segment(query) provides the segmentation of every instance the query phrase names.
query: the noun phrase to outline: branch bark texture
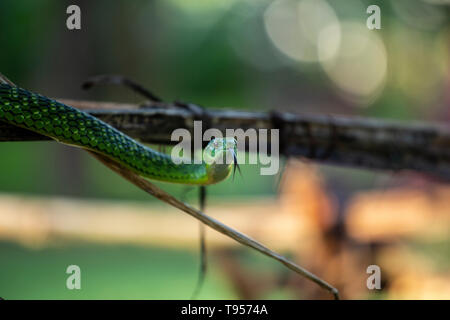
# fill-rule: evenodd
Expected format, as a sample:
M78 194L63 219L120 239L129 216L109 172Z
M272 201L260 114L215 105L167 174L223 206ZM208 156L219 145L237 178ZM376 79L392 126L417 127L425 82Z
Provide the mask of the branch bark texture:
M395 171L410 170L430 175L441 180L450 181L450 128L441 124L429 124L417 122L404 122L342 116L282 113L271 112L267 113L226 110L206 110L200 113L194 113L171 104L159 102L153 102L143 107L138 105L102 102L95 102L59 99L57 100L88 112L129 135L145 143L172 144L177 143L171 140L171 134L175 129L184 128L190 131L193 137L194 120L202 120L202 129L217 128L225 134L225 129L257 129L280 129L280 155L303 157L319 162L354 167ZM48 138L0 122L0 141L25 141L44 140Z

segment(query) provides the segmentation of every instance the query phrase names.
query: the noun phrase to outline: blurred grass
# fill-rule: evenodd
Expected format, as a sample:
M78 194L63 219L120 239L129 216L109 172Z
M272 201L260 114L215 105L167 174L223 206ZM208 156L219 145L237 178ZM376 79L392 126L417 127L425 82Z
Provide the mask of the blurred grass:
M196 282L198 271L198 259L196 255L185 251L131 246L104 246L88 244L71 245L54 247L37 250L28 249L18 245L4 242L0 242L0 255L8 259L0 259L0 297L7 299L189 299L193 292ZM211 299L231 299L236 298L220 271L212 264L209 269L206 282L198 298ZM67 267L72 264L78 265L81 270L81 290L67 290L66 285L66 280L69 275L65 273Z

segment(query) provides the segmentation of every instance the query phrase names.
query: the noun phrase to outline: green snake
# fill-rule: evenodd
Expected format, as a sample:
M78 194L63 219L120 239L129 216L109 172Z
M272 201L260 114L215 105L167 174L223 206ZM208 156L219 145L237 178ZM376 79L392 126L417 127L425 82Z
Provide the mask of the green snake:
M232 138L215 138L211 140L204 150L201 163L180 163L167 154L161 153L141 144L108 124L82 111L49 98L9 84L0 84L0 121L44 135L62 143L89 150L107 157L136 173L141 176L151 179L168 182L197 185L207 185L217 183L227 178L230 174L234 164L236 167L236 140ZM233 158L235 162L223 160Z

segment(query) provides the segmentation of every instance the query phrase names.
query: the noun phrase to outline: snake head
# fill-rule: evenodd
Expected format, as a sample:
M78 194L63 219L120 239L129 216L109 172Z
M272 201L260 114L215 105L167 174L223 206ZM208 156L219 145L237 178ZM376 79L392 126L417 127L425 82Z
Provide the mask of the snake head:
M223 180L229 176L234 166L234 170L239 169L237 158L237 140L233 137L226 137L224 138L215 138L210 141L204 151L203 156L204 161L205 161L208 174L211 183L216 183Z

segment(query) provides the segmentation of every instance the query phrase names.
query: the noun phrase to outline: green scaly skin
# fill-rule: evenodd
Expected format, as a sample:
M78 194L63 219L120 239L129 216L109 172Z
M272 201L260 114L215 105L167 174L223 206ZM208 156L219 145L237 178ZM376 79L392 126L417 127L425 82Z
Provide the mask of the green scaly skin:
M106 156L126 167L136 173L147 178L169 182L186 184L205 185L217 183L228 177L232 169L232 165L198 164L175 164L169 155L157 152L141 144L114 128L100 120L84 112L41 95L16 87L6 84L0 84L0 120L16 126L30 130L49 137L59 142L70 145L87 149Z

